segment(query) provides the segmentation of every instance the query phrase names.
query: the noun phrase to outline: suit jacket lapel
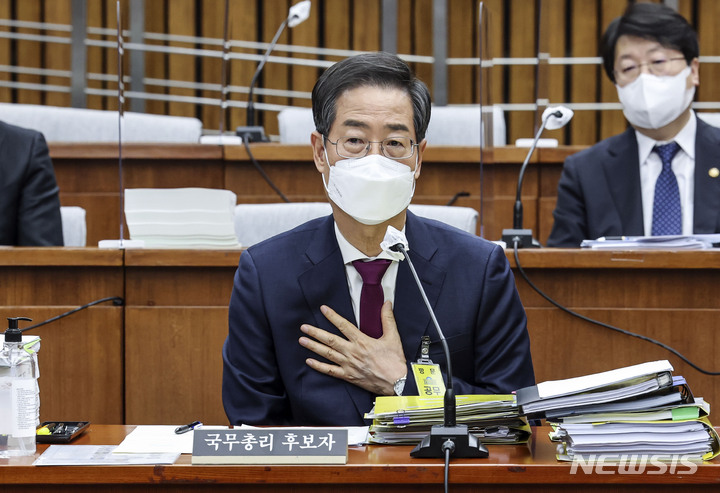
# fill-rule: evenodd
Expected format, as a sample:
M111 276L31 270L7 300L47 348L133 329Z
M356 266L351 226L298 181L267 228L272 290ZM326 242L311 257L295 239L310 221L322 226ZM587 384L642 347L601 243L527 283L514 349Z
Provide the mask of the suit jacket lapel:
M324 304L330 307L357 327L357 322L354 315L342 255L336 240L334 229L334 222L332 216L328 216L325 223L321 225L306 251L307 256L313 266L301 275L298 280L308 305L315 319L314 325L340 337L344 337L340 331L324 317L320 311L320 306ZM372 408L374 397L371 393L355 385L346 382L342 382L360 417L364 419L364 414Z
M394 314L397 321L405 355L410 360L414 360L420 349L421 337L426 334L431 334L433 339L437 339L430 316L418 288L408 263L404 260L400 262L396 284ZM430 262L437 250L437 246L424 224L408 210L406 225L406 234L409 245L409 254L431 305L435 307L438 300L445 277L445 273Z
M324 304L331 307L342 316L355 324L355 320L341 253L334 232L334 222L331 215L321 224L306 250L306 254L313 266L300 276L298 280L308 305L314 316L316 326L333 333L341 333L320 313L320 306Z
M716 130L698 118L697 123L695 159L694 200L694 209L693 232L698 233L717 233L718 217L718 211L720 211L720 177L710 177L709 172L711 168L720 169L720 131Z
M641 191L637 142L633 128L628 128L617 140L612 147L608 147L608 153L607 158L603 163L606 179L609 187L609 191L617 208L619 216L623 224L621 229L629 235L644 235Z

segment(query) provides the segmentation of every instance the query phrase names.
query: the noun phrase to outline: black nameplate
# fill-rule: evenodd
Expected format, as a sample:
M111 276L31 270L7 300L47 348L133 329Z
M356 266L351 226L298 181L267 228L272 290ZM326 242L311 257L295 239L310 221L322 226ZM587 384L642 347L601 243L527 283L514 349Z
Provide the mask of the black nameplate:
M347 462L348 430L343 428L303 428L239 428L223 430L201 429L194 430L192 464L346 464Z

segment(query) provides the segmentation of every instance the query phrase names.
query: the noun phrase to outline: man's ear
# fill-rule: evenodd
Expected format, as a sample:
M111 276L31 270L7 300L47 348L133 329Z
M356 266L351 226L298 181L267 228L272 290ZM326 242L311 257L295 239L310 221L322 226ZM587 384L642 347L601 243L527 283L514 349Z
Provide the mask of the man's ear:
M311 135L311 143L313 150L313 157L316 168L321 174L325 171L328 165L326 161L324 149L324 139L322 135L317 131L313 131Z
M699 86L699 62L698 58L695 58L691 61L690 65L691 69L691 78L692 82L696 87Z
M420 175L423 156L424 151L426 147L427 143L426 139L423 139L418 146L417 151L418 152L417 163L414 174L416 181Z

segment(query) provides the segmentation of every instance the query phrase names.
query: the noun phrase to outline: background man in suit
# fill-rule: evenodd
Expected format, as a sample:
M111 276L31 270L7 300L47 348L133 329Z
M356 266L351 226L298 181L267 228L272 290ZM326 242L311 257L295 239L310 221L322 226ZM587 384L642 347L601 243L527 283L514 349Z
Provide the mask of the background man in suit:
M633 3L624 14L610 23L601 41L604 69L616 86L624 113L632 128L566 159L559 184L554 224L547 246L562 247L578 247L583 239L593 239L603 236L632 236L673 234L720 233L720 131L698 119L690 107L699 78L698 45L696 34L684 18L670 7L653 3Z
M60 209L59 191L47 145L42 134L34 130L26 129L0 122L0 244L20 246L62 246L63 242Z
M502 248L436 221L419 218L406 210L420 172L430 111L429 90L396 55L371 53L348 58L330 67L316 83L312 98L316 130L311 137L315 166L321 174L334 214L311 221L242 252L230 304L229 334L223 348L223 403L231 424L362 425L376 395L418 394L409 365L420 356L421 336L430 335L432 361L445 365L438 338L407 263L396 261L379 247L389 225L407 233L409 252L447 338L452 354L455 393L506 393L534 383L525 314ZM367 260L379 260L381 291L376 313L364 312L364 281Z

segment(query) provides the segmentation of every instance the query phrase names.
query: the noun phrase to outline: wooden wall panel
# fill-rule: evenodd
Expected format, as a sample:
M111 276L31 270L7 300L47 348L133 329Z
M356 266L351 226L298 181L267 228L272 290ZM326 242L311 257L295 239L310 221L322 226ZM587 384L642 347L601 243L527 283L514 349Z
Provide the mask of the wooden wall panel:
M565 55L566 40L568 33L559 27L566 25L566 17L569 13L565 10L566 0L542 0L540 13L541 17L539 29L539 52L548 54L552 57L561 57ZM538 87L537 91L539 99L546 99L549 106L566 101L565 75L567 67L559 65L551 65L542 61L539 65ZM543 138L556 138L560 142L564 142L567 127L561 129L544 131Z
M509 39L509 57L535 57L537 53L536 48L536 4L535 0L514 0L509 11L509 30L506 34ZM508 103L533 103L535 99L535 86L536 70L535 66L525 65L527 66L512 66L507 69L508 75ZM508 142L513 143L519 138L525 138L533 136L535 132L535 117L534 112L515 112L513 113L506 113L508 125Z
M16 40L16 57L23 67L39 68L42 67L42 44L36 41L26 40ZM26 0L15 5L18 20L34 22L40 22L42 5L40 0ZM17 102L25 104L43 104L42 92L23 89L17 90ZM41 77L36 75L28 74L18 74L16 79L20 82L31 83L41 83ZM27 28L18 28L16 32L30 34L37 34L38 30Z
M572 18L570 38L573 57L598 57L599 39L599 33L601 29L598 25L598 20L595 14L598 8L598 0L572 0ZM571 85L569 89L570 101L580 103L594 102L597 98L600 79L606 75L598 65L577 65L569 68L571 76ZM591 145L597 142L597 123L598 111L576 111L571 124L566 127L573 143L581 143L587 145Z
M536 57L536 12L541 12L541 49L555 57L598 56L598 41L607 24L624 11L630 0L483 0L488 19L488 51L495 58ZM536 92L552 104L570 102L618 102L615 88L598 65L548 66L536 89L535 66L497 66L487 71L483 83L489 102L534 105ZM279 43L334 49L375 50L381 47L382 0L336 0L313 3L310 19L283 34ZM146 33L194 34L221 40L225 0L155 0L145 2ZM269 42L295 0L230 0L230 37L237 40ZM398 0L398 51L402 54L433 56L433 0ZM221 78L220 59L200 59L187 55L146 52L146 77L218 84ZM620 110L578 110L571 126L546 134L567 145L587 145L623 131L627 124ZM479 3L473 0L448 1L448 57L456 58L477 57ZM0 40L0 55L23 66L69 70L69 46L25 41ZM720 3L714 0L678 0L678 9L698 30L702 55L715 56L720 48L714 22L720 13ZM70 0L0 0L0 15L31 21L70 23ZM258 87L310 92L322 69L269 62ZM448 101L452 104L478 103L480 83L477 66L449 66ZM218 130L220 121L218 105L147 100L146 112L200 117L207 129ZM0 89L0 99L18 102L69 105L69 95L38 91ZM537 122L536 111L509 111L506 116L508 142L533 135ZM88 1L88 26L115 29L115 0ZM116 72L115 49L87 47L88 69L90 73L112 75ZM236 88L248 87L258 61L233 60L229 63L228 82ZM720 73L718 65L707 63L702 66L702 81L696 101L720 101L720 88L710 82ZM171 88L148 84L145 90L160 95L201 96L216 100L221 96L216 89L199 90ZM302 97L256 96L256 101L310 107L310 101ZM263 124L268 134L277 135L276 111L257 111L257 123ZM231 108L226 111L225 131L246 123L244 108ZM87 96L89 108L113 110L116 106L115 96ZM433 69L431 64L412 62L417 75L433 90ZM60 78L5 74L1 77L26 82L62 82ZM340 56L292 54L279 50L276 55L338 61ZM195 45L186 43L151 41L155 45L196 47L219 50L219 45ZM115 81L88 80L89 88L115 90ZM124 27L129 28L129 0L121 0ZM232 52L260 54L265 51L235 47ZM246 95L241 89L229 98L244 102ZM93 39L115 41L115 35L92 35ZM37 34L40 30L23 28L16 31ZM129 56L125 59L125 73L129 76Z
M231 2L231 21L230 25L231 39L260 41L260 30L256 20L260 14L257 8L258 3L250 0ZM233 60L230 65L230 83L234 86L249 86L257 66L257 61ZM246 125L247 111L243 108L229 111L230 128ZM233 94L232 98L242 101L247 101L248 93ZM263 53L263 50L244 50L234 49L233 52Z
M361 2L354 1L350 6L350 15L352 22L352 48L356 50L371 51L376 51L381 49L381 0L365 0Z
M87 64L87 74L101 74L105 73L105 49L100 47L89 46L86 48ZM103 15L105 2L87 2L87 27L99 28L105 26L105 20ZM97 95L86 95L86 104L88 108L99 109L104 109L105 97ZM106 83L98 80L88 79L87 84L88 88L93 89L100 89L105 88ZM88 39L96 40L99 39L105 39L105 36L92 35L88 35Z
M485 42L485 57L494 58L499 58L504 56L504 45L505 37L503 28L505 18L502 0L486 0L482 2L485 7L486 24L488 33ZM490 104L496 104L504 102L505 98L505 86L506 74L503 66L496 66L489 69L486 73L487 81L483 82L484 86L483 90L488 96L487 102Z
M112 80L105 82L104 87L112 91L112 95L104 97L104 109L118 111L118 101L117 94L118 86L117 82L118 66L117 39L117 3L113 0L105 0L105 9L103 13L104 19L104 26L111 28L113 30L113 34L105 36L104 39L113 43L113 48L104 50L102 54L104 69L102 74L108 74L112 75ZM129 21L128 0L125 1L120 3L120 8L121 24L123 31L129 30ZM130 52L124 49L123 58L123 67L122 72L124 77L129 76L129 62ZM129 103L127 99L124 104L124 110L129 111ZM126 43L130 42L129 36L123 35L123 42ZM129 87L125 87L126 92Z
M45 46L43 66L48 69L65 70L70 66L71 48L69 44L47 43ZM57 1L45 3L45 13L44 20L49 23L71 25L71 0L55 0ZM48 92L45 99L45 104L56 106L70 106L70 93ZM69 86L69 79L65 77L54 77L50 76L45 78L45 83L62 86ZM55 36L64 36L67 34L63 31L47 31L47 34Z
M304 46L320 46L320 15L319 8L311 8L310 17L305 21L291 30L290 35L290 40L293 45ZM322 73L323 69L315 67L305 66L290 66L289 80L292 85L292 89L310 94L318 77ZM294 106L303 107L311 107L311 99L298 97L290 99L289 103ZM324 58L307 54L297 55L292 54L295 57L316 60ZM292 56L288 52L286 56Z
M433 56L433 51L432 39L433 35L433 18L432 13L433 9L432 0L417 0L414 2L413 15L412 41L413 48L411 53L423 56ZM417 76L426 83L433 95L433 69L431 65L418 63L412 66Z
M123 308L108 302L90 308L32 330L30 333L42 337L41 348L39 353L41 402L40 420L90 420L94 422L124 422L123 376L116 370L122 367ZM28 316L36 324L98 299L113 296L124 296L122 252L90 252L55 249L44 251L27 249L5 251L0 269L3 285L0 295L0 319L4 321L9 316ZM32 323L23 323L22 327L29 327Z
M227 335L228 307L237 260L230 262L228 267L209 267L140 265L127 257L126 283L127 293L125 352L127 423L140 424L184 423L199 420L207 424L227 424L221 402L222 360L221 347ZM230 254L238 258L239 252Z
M700 46L700 55L716 55L720 49L720 34L718 31L717 20L720 19L720 2L704 0L699 0L699 8L702 13L697 20ZM706 63L700 65L700 85L696 91L696 96L695 100L710 101L716 101L720 100L720 89L716 82L720 76L720 65ZM711 110L716 112L720 110Z
M449 24L448 35L448 53L452 53L452 57L470 58L478 55L477 50L478 39L477 28L478 18L475 0L463 0L448 3L448 20ZM447 100L449 104L466 103L477 99L476 85L477 77L477 66L448 66L448 96Z
M29 333L41 337L41 346L38 356L40 375L38 381L40 389L40 421L77 420L86 420L96 423L122 423L124 419L123 375L116 370L123 367L123 307L96 306L63 319L30 331ZM4 322L8 316L31 316L37 323L78 307L74 305L45 307L31 306L0 307L0 316Z
M174 0L168 3L168 31L170 35L193 36L197 35L195 28L196 13L194 0ZM171 81L186 82L196 81L195 66L197 59L194 55L178 54L168 54L168 77ZM174 102L169 102L168 114L178 116L195 116L195 110L194 105L184 102ZM172 87L167 91L170 96L194 96L195 91L191 89ZM182 48L194 48L194 43L170 42L170 46Z
M351 49L351 21L347 15L350 3L350 0L336 0L331 2L324 2L322 5L324 10L323 15L325 20L322 26L323 31L324 47L332 47L338 49ZM343 57L328 57L331 61L337 61Z
M263 2L261 18L263 31L262 41L269 43L272 39L279 27L287 17L291 2L287 0L273 0ZM288 65L279 63L266 63L258 83L258 88L271 89L285 89L291 87L289 76L290 71ZM256 111L256 123L264 126L266 134L278 134L276 111ZM256 101L261 101L271 104L289 105L290 101L288 97L272 96L262 96L256 95ZM278 40L278 44L289 44L291 27L286 27ZM277 55L286 56L285 52L278 52Z
M151 33L164 33L168 31L167 18L166 1L162 0L156 0L149 2L145 2L145 31ZM145 54L145 72L147 78L163 79L168 77L166 66L166 56L161 53L147 51ZM164 101L152 100L145 100L146 112L158 114L169 114L168 104ZM148 92L162 95L166 93L166 90L160 87L147 85L145 89ZM162 46L168 44L163 42L146 40L145 42L149 44Z
M608 110L600 113L600 135L597 136L597 140L604 139L622 132L626 127L626 122L621 110ZM600 18L601 34L604 32L610 22L624 12L627 4L626 0L603 0L601 4ZM617 91L616 88L605 73L604 69L601 68L599 77L601 86L600 101L618 103Z
M223 39L225 0L201 0L200 6L203 13L200 20L200 36L207 38ZM221 121L220 108L216 105L204 105L199 108L200 112L199 116L204 123L205 128L211 130L218 130L222 127L223 131L228 130L227 111L225 111ZM201 82L208 84L221 84L222 78L222 59L213 57L204 57L199 60L201 71ZM199 90L200 97L218 99L222 96L218 90ZM217 51L223 50L220 45L210 44L200 44L199 48L206 50ZM228 76L226 82L230 81ZM222 15L213 15L217 13Z

